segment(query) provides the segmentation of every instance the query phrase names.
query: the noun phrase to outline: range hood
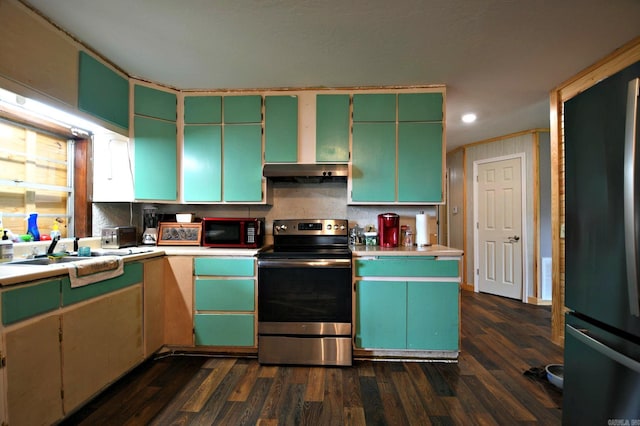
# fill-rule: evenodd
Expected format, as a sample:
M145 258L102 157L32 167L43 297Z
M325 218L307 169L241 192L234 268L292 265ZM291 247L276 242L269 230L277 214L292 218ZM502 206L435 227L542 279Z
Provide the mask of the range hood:
M263 170L263 176L274 181L278 181L318 183L329 181L346 181L348 176L348 164L342 164L294 163L279 163L277 164L265 164Z

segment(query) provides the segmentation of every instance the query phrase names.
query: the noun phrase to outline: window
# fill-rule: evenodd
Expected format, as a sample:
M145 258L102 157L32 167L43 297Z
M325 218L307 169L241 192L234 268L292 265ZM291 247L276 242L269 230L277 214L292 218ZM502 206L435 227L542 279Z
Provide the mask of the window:
M0 209L3 227L16 235L27 234L27 216L34 211L38 213L38 227L41 234L49 234L56 221L63 238L73 236L73 228L69 226L73 216L74 197L73 186L73 175L74 141L27 125L0 119Z

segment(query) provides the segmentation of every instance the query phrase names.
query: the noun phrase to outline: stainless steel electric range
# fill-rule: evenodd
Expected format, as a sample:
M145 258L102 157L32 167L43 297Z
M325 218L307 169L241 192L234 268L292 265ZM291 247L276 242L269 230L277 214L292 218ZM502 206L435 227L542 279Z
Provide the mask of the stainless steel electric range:
M291 219L273 221L274 247L258 254L258 358L260 363L268 364L333 365L347 366L352 364L352 268L351 253L348 246L348 221L343 219Z

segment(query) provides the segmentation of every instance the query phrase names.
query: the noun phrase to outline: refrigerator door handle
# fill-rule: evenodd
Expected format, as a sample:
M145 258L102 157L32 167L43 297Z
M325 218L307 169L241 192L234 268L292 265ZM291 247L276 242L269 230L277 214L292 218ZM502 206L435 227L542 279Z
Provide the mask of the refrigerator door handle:
M630 311L633 316L640 317L640 311L639 284L637 266L638 256L636 239L637 233L635 227L637 214L636 207L636 190L635 186L636 176L636 156L637 144L636 137L637 131L638 101L640 78L636 78L628 83L626 121L625 130L624 169L624 210L625 244L627 272L627 281Z
M582 332L567 323L566 328L567 333L586 345L612 360L640 374L640 362L621 353Z

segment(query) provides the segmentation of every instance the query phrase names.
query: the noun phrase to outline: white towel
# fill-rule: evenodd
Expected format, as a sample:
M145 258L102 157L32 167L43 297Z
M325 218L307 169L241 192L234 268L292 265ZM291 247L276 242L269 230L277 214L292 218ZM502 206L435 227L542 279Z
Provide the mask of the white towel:
M79 287L119 276L124 273L124 262L122 257L114 256L102 256L94 258L67 263L67 267L70 279L71 288Z

